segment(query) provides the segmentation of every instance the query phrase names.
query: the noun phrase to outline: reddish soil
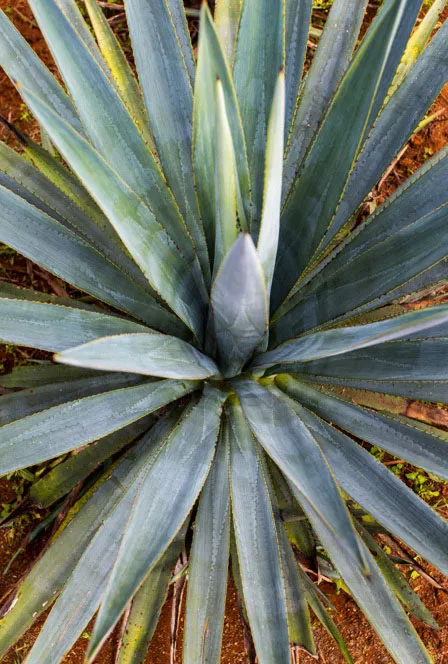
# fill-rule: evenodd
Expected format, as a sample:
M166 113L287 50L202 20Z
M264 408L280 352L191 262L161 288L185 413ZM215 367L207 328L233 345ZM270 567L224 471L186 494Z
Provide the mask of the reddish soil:
M448 143L448 85L432 108L432 112L444 111L436 120L412 139L408 148L374 195L375 202L379 203L428 158ZM356 664L392 664L392 660L351 598L342 592L338 595L330 584L322 584L322 588L338 610L334 617L353 655ZM0 598L8 594L16 585L45 546L45 539L37 539L16 558L5 576L4 571L13 555L22 544L27 534L39 515L32 515L12 527L0 529ZM416 628L432 654L436 664L448 664L448 592L436 588L421 576L410 582L441 625L441 630L437 632L416 623ZM67 286L45 273L41 269L15 254L1 253L0 258L0 278L40 290L61 295ZM44 61L55 72L54 64L25 0L0 0L0 7L8 12L11 19ZM222 664L237 664L245 662L242 627L239 616L234 587L230 586L227 601ZM38 139L39 131L22 105L21 99L5 75L0 72L0 113L24 132ZM165 606L146 661L152 664L168 664L170 648L171 599ZM343 661L336 646L316 621L315 631L319 660L323 664L339 664ZM418 403L406 405L408 415L447 428L447 413L442 409ZM3 660L4 664L16 664L25 658L44 620L44 615ZM0 346L0 367L8 372L16 362L31 356L30 351ZM88 638L80 639L63 661L72 664L83 663ZM117 634L110 639L97 659L98 664L113 664ZM15 499L13 484L2 478L0 482L0 506ZM438 499L440 512L447 518L448 485L436 487L442 492ZM448 588L446 580L428 565L423 564L424 569ZM311 664L314 660L304 653L299 653L296 660L298 664ZM0 127L0 139L15 144L10 135ZM445 290L437 293L437 302L446 297ZM181 646L183 622L182 617L179 632ZM196 28L193 20L191 28L194 35ZM200 5L192 1L191 6Z

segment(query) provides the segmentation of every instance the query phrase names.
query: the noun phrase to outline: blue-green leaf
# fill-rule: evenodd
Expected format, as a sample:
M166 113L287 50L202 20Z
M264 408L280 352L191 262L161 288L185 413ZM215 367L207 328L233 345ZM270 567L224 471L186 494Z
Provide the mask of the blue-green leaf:
M148 431L154 422L153 416L148 416L85 447L58 464L34 483L30 489L30 498L39 506L46 509L65 496L78 484L99 468L101 464L115 455Z
M56 4L58 8L64 15L69 23L80 39L84 43L90 54L104 71L112 82L111 72L108 69L99 49L91 30L84 19L78 6L75 0L50 0Z
M372 107L368 123L365 130L364 139L367 138L369 132L373 124L385 103L388 101L389 90L406 49L408 43L413 29L421 9L421 0L413 1L409 0L405 3L405 7L386 61L382 75L372 101ZM385 7L379 9L384 12Z
M0 186L0 198L2 213L2 223L0 227L0 240L62 279L105 302L138 318L159 329L174 333L178 330L181 336L185 335L178 321L138 285L122 278L122 273L84 240L41 211L31 205L10 191ZM17 218L21 218L21 223L17 224Z
M216 0L215 5L215 11L214 18L218 34L227 58L229 66L232 66L233 62L237 32L238 28L243 0Z
M223 89L220 79L216 83L216 99L217 107L216 130L216 175L215 180L216 212L215 245L213 265L213 274L215 277L223 259L227 255L238 236L237 211L237 183L236 160L232 137L228 120Z
M213 361L190 344L175 337L153 333L121 334L114 336L105 336L92 342L76 347L69 348L55 355L55 361L72 365L108 371L122 371L168 378L197 380L219 375L219 370Z
M393 81L388 93L388 97L392 96L407 76L427 45L446 5L446 0L434 0L425 15L422 19L409 40Z
M83 504L74 506L74 515L56 536L51 546L37 562L18 589L11 597L0 620L0 651L1 657L32 624L37 616L41 614L55 599L87 547L92 538L107 516L135 478L147 458L148 446L143 442L139 447L131 451L119 465L99 480L87 502L83 498Z
M355 48L368 0L359 0L355 3L351 0L334 0L327 19L316 51L305 79L291 127L284 167L283 198L285 200L313 137L331 100L335 93ZM287 7L287 74L290 59L288 45L288 4ZM304 1L297 3L289 0L289 5L302 7Z
M119 317L59 305L5 298L0 298L0 338L3 343L12 343L54 352L68 349L95 339L113 334L134 333L144 333L149 330L144 326Z
M78 178L58 159L53 156L40 146L29 139L29 137L24 137L25 141L24 146L24 154L27 159L55 185L68 198L101 228L106 233L122 246L121 240L107 218Z
M278 538L268 486L269 480L258 446L246 421L240 405L234 400L227 411L229 417L227 434L230 442L231 460L231 486L233 521L245 604L258 658L260 664L290 664L290 659L286 610L286 599L283 581Z
M370 570L370 574L367 578L350 560L341 549L338 538L332 529L323 528L319 535L321 541L332 561L358 604L388 649L394 660L399 664L431 664L432 660L404 611L377 566L374 559L363 542L359 539L359 545L364 557L367 559Z
M172 236L173 240L190 256L194 253L193 246L173 196L160 169L123 102L116 87L92 55L86 44L54 0L30 0L30 5L48 42L52 45L53 54L88 134L95 148L107 161L110 166L144 202ZM49 135L53 140L51 128L40 118ZM37 92L34 96L38 99L43 97ZM55 116L63 117L56 111ZM22 92L26 92L24 83ZM27 104L31 101L27 95Z
M193 506L207 477L213 457L219 430L221 410L225 395L215 388L209 388L196 406L191 409L173 432L152 464L146 467L140 481L140 486L113 571L97 617L93 634L89 644L88 659L92 661L107 636L116 623L127 604L173 540Z
M440 266L442 278L447 269L443 261L447 255L446 238L448 239L448 205L444 205L398 230L360 254L352 261L344 264L312 293L307 294L304 299L295 302L293 308L275 322L272 331L271 337L274 344L298 335L308 329L339 318L346 318L396 300L407 293L418 289L417 284L412 285L413 278L419 279L421 275L425 284L425 273ZM430 278L429 283L436 281L438 277Z
M280 226L280 222L284 142L283 138L285 123L285 79L282 71L278 77L273 100L268 129L266 148L263 208L257 247L258 254L265 274L267 293L269 300L276 259Z
M314 381L320 384L335 385L369 391L388 395L399 396L415 400L416 399L439 403L448 404L448 380L432 381L428 380L422 381L404 380L377 380L369 378L367 368L365 377L361 377L341 378L328 376L296 375L300 380L309 381Z
M192 88L194 87L195 77L196 73L195 68L195 61L194 56L185 7L183 0L167 0L172 22L173 22L179 45L182 52L184 63L189 75Z
M197 335L201 337L204 312L204 303L207 298L197 258L183 255L174 244L173 239L157 221L151 210L143 201L109 165L98 152L38 98L26 93L26 97L43 123L50 128L53 139L86 186L99 203L152 286Z
M307 277L307 283L303 284L297 295L297 299L305 297L309 293L318 291L319 287L340 269L365 251L385 240L400 230L433 212L448 202L448 196L444 184L448 176L448 147L445 147L430 159L410 177L371 215L351 232L346 239L335 248L325 260L316 267Z
M283 230L277 259L278 275L273 303L274 309L278 308L292 289L319 245L331 221L362 143L363 136L371 120L375 97L381 84L402 23L409 14L415 17L421 0L388 0L361 44L330 106L310 151L302 172L286 206L282 221Z
M81 399L51 408L0 428L0 475L47 460L103 437L143 417L169 403L193 391L197 386L196 382L166 380L112 391ZM67 431L72 432L67 437Z
M204 233L198 211L198 205L194 187L192 163L192 138L193 93L188 71L172 14L173 5L177 7L178 19L183 14L182 3L177 0L127 0L125 6L131 34L139 77L156 146L167 181L175 196L192 237L206 280L210 280L210 267Z
M144 382L142 376L116 373L105 374L98 371L96 376L85 377L74 379L67 376L64 384L56 383L15 391L0 397L0 427L33 414L61 404L108 391L132 386Z
M195 524L193 542L191 550L186 608L186 621L184 635L183 655L185 664L195 664L200 661L209 664L219 664L220 660L229 559L230 517L229 464L229 453L228 444L221 432L215 459L200 498Z
M292 123L299 99L299 91L302 78L307 46L309 29L311 20L312 0L286 0L286 14L285 18L286 32L286 55L285 59L286 73L286 119L284 128L285 142L286 143ZM346 12L352 15L354 12Z
M99 7L95 0L86 0L85 4L96 39L105 62L108 66L122 98L152 153L156 154L155 146L141 92L139 85L118 39L108 22L103 10Z
M403 83L389 101L378 118L352 172L342 199L332 225L332 233L327 238L327 242L334 236L358 207L378 181L383 173L415 130L445 83L447 78L448 52L446 45L448 37L448 22L445 21L412 69Z
M118 553L119 547L138 487L134 482L105 520L87 547L66 583L54 605L27 658L29 664L39 664L44 661L48 664L59 664L89 623L98 608L112 568Z
M105 257L122 270L125 276L129 276L143 287L147 288L147 283L141 272L135 264L124 252L124 248L119 238L113 231L112 227L105 229L83 211L42 173L14 150L8 147L4 143L0 143L0 183L82 237L96 249L103 253Z
M386 450L397 458L403 458L413 464L448 480L447 441L437 435L437 430L433 429L434 435L419 429L417 424L409 419L398 419L357 405L344 399L338 395L314 389L289 376L281 376L276 380L289 394L324 418L354 435L374 445Z
M448 534L448 526L442 518L372 455L336 428L305 409L297 403L296 407L307 426L313 431L341 486L351 497L389 530L445 573L448 566L447 544ZM282 378L281 385L282 389L286 388L290 394L309 407L309 402L294 385L290 390L290 384ZM313 408L318 414L322 415L317 409ZM366 419L365 427L369 426Z
M349 327L342 327L318 332L291 340L268 352L258 356L251 365L258 368L266 368L277 364L282 365L294 364L294 370L300 371L301 363L342 354L396 340L409 338L414 335L418 337L430 336L432 328L443 325L445 327L448 321L448 305L441 305L434 307L430 307L373 323Z
M50 664L58 664L82 632L97 610L118 553L123 534L139 488L138 475L136 480L132 482L98 529L67 581L28 657L35 664L44 661ZM144 446L143 458L146 465L157 456L165 437L176 423L176 417L172 416L159 421L145 438L140 447ZM142 469L140 461L136 467Z
M221 366L226 376L233 376L239 372L262 340L267 330L268 318L266 286L262 267L252 240L248 233L239 237L224 260L214 282L211 295L211 303L213 314L215 331Z
M147 655L148 648L155 631L168 591L170 581L185 538L185 532L189 518L174 539L165 553L149 574L137 592L132 601L129 613L117 656L117 664L143 664Z
M424 339L413 341L400 341L387 343L371 348L352 352L346 356L337 356L300 364L300 372L308 374L309 378L313 376L331 376L341 379L357 379L379 381L393 381L397 390L399 381L429 381L428 388L434 387L443 390L443 386L437 387L435 381L448 381L448 367L445 360L448 349L448 339ZM289 366L287 370L291 371L293 367ZM277 367L273 372L278 374Z
M248 161L242 123L235 91L228 64L208 7L204 2L201 12L197 73L194 95L193 140L193 161L200 208L205 228L210 256L213 256L215 246L216 204L215 179L213 175L216 171L216 141L217 94L216 78L220 79L225 100L225 106L233 142L238 177L237 188L237 201L240 220L243 229L249 230L251 196Z
M278 73L285 65L285 39L284 6L283 0L245 0L243 4L237 38L233 75L241 112L247 146L252 186L253 217L251 231L256 242L258 234L263 196L264 174L264 160L268 122Z
M40 361L35 364L16 366L11 373L0 376L0 386L10 389L19 388L33 388L54 383L64 383L69 381L98 376L97 371L52 364L52 363L44 361Z
M349 560L351 565L361 570L361 574L368 574L368 568L352 523L337 485L318 444L300 419L290 407L281 391L273 388L266 389L256 382L247 380L235 383L235 388L240 399L244 412L255 435L266 451L295 488L295 494L319 536L322 530L331 529L344 556Z
M442 518L374 457L348 437L327 423L298 406L298 409L307 425L316 437L343 490L367 511L388 530L394 533L425 558L446 573L448 566L447 544L448 534L448 526Z
M14 81L19 81L28 87L34 92L42 95L51 100L57 112L79 132L84 133L82 125L74 107L70 99L65 93L54 77L37 56L33 50L13 25L11 21L1 9L0 11L0 30L2 37L0 49L0 66L4 68L10 78Z

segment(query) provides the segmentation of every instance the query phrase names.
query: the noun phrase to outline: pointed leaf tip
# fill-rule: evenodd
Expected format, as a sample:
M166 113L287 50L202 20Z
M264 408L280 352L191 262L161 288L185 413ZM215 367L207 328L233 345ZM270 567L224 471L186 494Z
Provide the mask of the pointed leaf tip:
M266 333L268 322L268 307L266 286L262 267L252 239L249 234L241 234L234 243L219 269L212 289L211 300L214 319L216 337L224 373L229 377L237 374L243 367L257 347Z

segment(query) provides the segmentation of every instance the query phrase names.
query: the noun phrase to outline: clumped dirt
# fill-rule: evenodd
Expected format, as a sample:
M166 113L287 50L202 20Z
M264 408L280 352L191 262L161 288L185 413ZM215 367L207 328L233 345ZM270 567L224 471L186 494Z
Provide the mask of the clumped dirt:
M431 108L432 113L440 112L438 118L411 140L406 150L374 193L371 201L379 204L429 157L448 143L448 85ZM334 618L357 664L393 664L392 660L352 599L342 592L338 594L331 584L322 584L321 588L337 609ZM24 546L26 536L42 515L36 514L9 527L0 529L0 598L8 596L39 555L45 545L45 537L38 538L30 545ZM410 582L439 623L441 631L434 631L414 621L417 631L434 657L435 664L448 664L448 591L437 588L421 575ZM0 254L0 278L16 284L63 296L69 287L27 260L3 250ZM0 5L51 70L56 73L55 65L25 0L0 0ZM228 591L222 660L222 664L238 664L246 661L243 643L243 630L238 611L235 589L231 584ZM0 113L21 130L38 140L39 129L28 114L19 96L4 73L0 71ZM171 597L163 609L159 625L146 660L148 664L169 664L170 658ZM342 664L342 659L335 644L315 619L314 622L319 661L323 664ZM2 661L5 664L16 664L24 659L46 618L44 614ZM446 411L431 405L409 404L407 415L447 428ZM0 346L0 365L2 372L11 370L16 363L32 357L42 357L37 352ZM82 664L88 642L89 624L85 634L63 660L68 664ZM114 633L97 658L98 664L113 664L118 634ZM0 479L0 506L15 500L16 495L11 481ZM448 485L441 485L438 503L442 505L441 512L447 518ZM448 587L445 579L429 565L421 563L424 570L443 586ZM298 653L296 660L297 664L310 664L315 661L305 653ZM0 139L14 146L14 138L0 126ZM432 302L446 299L446 289L435 293ZM182 616L179 631L179 653L181 652L183 621ZM15 553L20 547L24 549L4 573ZM197 22L191 21L192 35L197 33ZM123 29L117 20L117 30ZM197 1L190 6L200 6Z

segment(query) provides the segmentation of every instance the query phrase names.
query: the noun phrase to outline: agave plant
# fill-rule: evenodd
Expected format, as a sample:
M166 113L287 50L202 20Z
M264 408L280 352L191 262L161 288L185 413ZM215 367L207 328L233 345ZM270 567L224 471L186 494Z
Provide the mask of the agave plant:
M42 146L17 132L24 154L0 146L0 240L74 287L69 300L1 284L0 339L54 353L54 359L24 366L1 378L0 474L30 467L38 470L29 498L59 517L59 529L23 582L6 600L0 622L0 652L5 653L48 606L52 608L26 663L59 663L97 612L87 657L91 661L123 615L118 663L143 662L180 555L189 557L180 573L188 575L183 660L186 664L219 662L229 563L260 664L289 664L293 647L316 655L309 609L338 642L346 662L352 661L314 578L338 574L398 664L431 662L406 612L434 627L434 620L372 533L391 533L446 574L448 570L448 524L370 453L365 442L448 480L447 436L442 432L374 407L356 405L355 390L448 404L448 304L407 312L400 301L448 278L448 147L432 158L366 219L363 202L417 127L448 78L448 21L428 40L445 3L437 1L413 33L422 0L386 0L357 47L368 0L335 0L310 67L305 64L312 0L217 0L214 17L203 4L196 61L181 0L125 0L139 82L95 0L85 0L90 26L73 0L28 0L58 66L64 87L52 76L3 13L1 17L1 63L42 128Z

